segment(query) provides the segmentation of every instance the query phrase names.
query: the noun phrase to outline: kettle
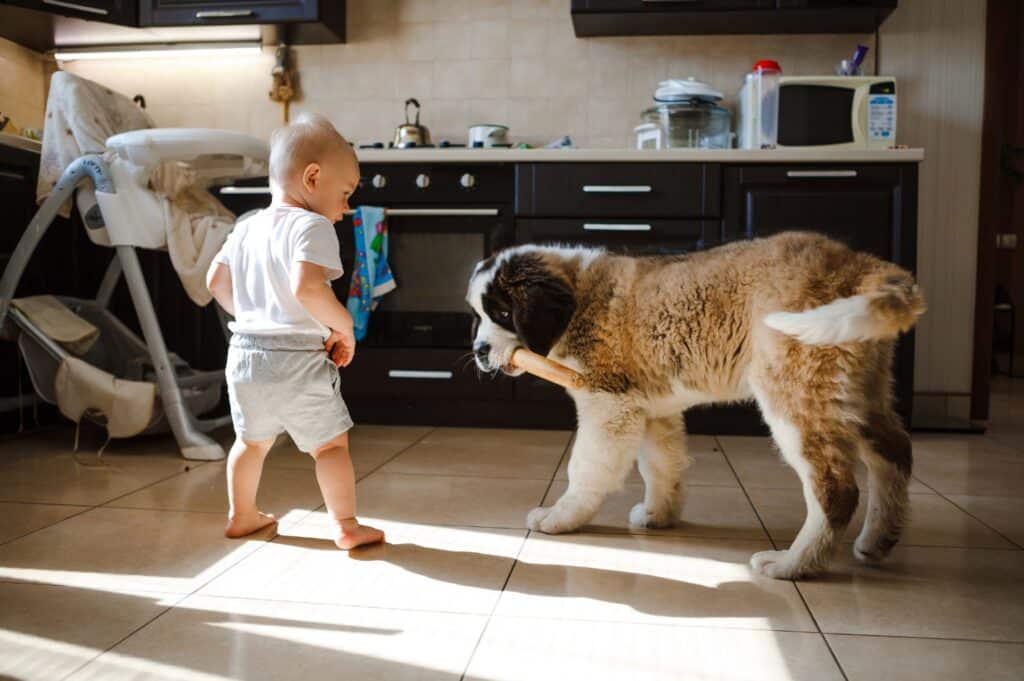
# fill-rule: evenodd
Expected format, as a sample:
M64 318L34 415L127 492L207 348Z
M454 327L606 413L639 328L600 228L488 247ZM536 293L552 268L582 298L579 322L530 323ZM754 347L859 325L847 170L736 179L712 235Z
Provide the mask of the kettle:
M426 146L430 144L430 138L428 129L424 126L420 125L419 118L420 103L414 98L406 99L405 105L406 117L405 123L397 127L395 130L392 146L396 148L405 148L421 146ZM416 107L415 121L410 124L409 117L409 108L410 104Z

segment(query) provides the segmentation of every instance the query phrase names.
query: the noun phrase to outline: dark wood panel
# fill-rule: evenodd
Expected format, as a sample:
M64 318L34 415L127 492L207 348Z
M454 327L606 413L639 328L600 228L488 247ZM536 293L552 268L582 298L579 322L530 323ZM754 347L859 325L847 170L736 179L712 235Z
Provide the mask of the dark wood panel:
M138 13L139 5L137 0L6 0L7 4L18 6L48 13L107 23L111 23L132 26L138 26Z
M686 218L715 217L719 216L719 166L714 164L614 163L550 163L546 164L521 164L517 166L516 187L516 214L524 216L555 217L663 217Z

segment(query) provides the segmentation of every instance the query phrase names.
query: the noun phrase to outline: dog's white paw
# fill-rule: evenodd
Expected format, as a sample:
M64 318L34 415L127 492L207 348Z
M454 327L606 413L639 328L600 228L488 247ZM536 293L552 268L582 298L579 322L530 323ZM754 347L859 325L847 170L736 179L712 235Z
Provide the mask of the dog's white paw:
M802 571L790 563L788 551L773 551L756 552L750 559L751 568L757 573L775 579L795 579L805 575Z
M629 516L629 525L636 528L648 528L652 529L672 527L675 523L674 514L671 509L664 509L658 512L649 511L644 501L635 505L631 510Z
M548 534L557 534L574 531L580 525L568 517L555 506L551 507L537 507L528 513L526 524L530 530L539 531Z

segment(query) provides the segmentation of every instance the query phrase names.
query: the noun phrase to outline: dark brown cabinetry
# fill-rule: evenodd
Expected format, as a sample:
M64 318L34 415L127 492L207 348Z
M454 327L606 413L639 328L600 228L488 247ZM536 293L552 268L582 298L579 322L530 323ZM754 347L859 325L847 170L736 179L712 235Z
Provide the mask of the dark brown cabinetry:
M281 24L287 27L288 41L294 44L344 42L346 2L341 0L140 0L140 20L142 26L206 26L248 24Z
M6 4L72 17L96 21L132 26L138 25L139 0L7 0Z
M572 0L571 9L575 32L578 37L626 35L806 33L873 33L897 5L897 0Z
M916 267L917 167L911 164L836 164L726 166L723 175L723 237L725 241L769 235L792 229L815 231L839 240L856 249L872 253L912 271ZM909 424L912 405L914 346L912 333L902 338L897 348L894 370L896 381L896 409Z

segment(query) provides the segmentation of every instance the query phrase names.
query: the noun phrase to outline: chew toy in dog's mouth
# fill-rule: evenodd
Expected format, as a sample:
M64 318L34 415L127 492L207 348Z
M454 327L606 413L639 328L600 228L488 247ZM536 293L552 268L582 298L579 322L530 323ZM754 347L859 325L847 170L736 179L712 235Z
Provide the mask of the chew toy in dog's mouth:
M580 374L566 366L519 346L512 354L508 363L502 369L507 375L515 376L525 372L566 388L580 388L584 386L583 378Z

